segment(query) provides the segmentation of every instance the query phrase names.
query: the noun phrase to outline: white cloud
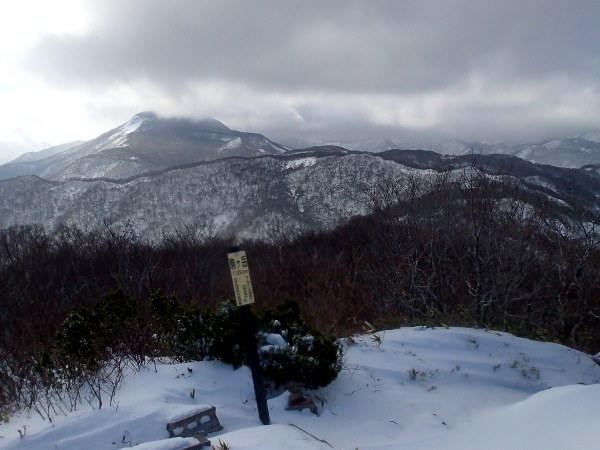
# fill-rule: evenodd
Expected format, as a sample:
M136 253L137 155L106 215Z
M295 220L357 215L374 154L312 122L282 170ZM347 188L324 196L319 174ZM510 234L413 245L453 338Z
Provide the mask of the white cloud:
M0 132L0 163L16 156L15 152L92 136L121 123L138 111L153 110L164 115L214 116L232 128L262 132L273 137L370 138L380 132L382 137L421 136L423 140L439 138L511 139L534 138L598 128L600 113L600 33L596 24L600 18L600 2L581 0L572 5L559 0L500 0L425 2L383 0L379 2L307 0L303 2L258 1L252 2L178 0L170 3L159 0L102 1L80 0L23 0L5 5L0 21ZM16 149L9 156L6 147Z

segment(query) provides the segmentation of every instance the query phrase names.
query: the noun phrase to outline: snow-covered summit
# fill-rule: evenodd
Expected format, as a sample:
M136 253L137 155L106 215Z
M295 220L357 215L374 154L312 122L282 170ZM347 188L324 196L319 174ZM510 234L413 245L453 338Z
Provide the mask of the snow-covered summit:
M154 112L150 111L146 111L135 114L132 118L132 120L135 118L145 119L154 120L158 119L158 115Z
M128 134L133 132L140 128L143 122L149 120L155 120L148 117L144 116L144 114L140 114L134 116L127 122L119 127L123 133Z
M131 133L136 132L142 125L145 121L156 120L157 116L153 113L146 112L134 115L129 121L109 132L102 135L103 138L93 147L96 152L100 152L106 149L124 147L127 145L128 137Z
M173 419L191 414L204 404L214 405L223 430L207 436L216 447L220 441L236 450L329 449L393 450L404 448L419 450L448 449L597 449L600 436L597 425L600 418L600 367L585 354L557 344L536 342L516 337L507 333L463 328L407 328L379 332L379 342L369 335L352 337L346 350L344 368L332 384L317 391L308 392L316 401L320 415L286 410L288 392L268 400L271 426L261 426L257 413L250 371L245 366L237 370L218 361L203 361L169 366L160 364L128 376L117 394L115 406L97 409L83 403L76 411L57 415L51 423L32 412L11 417L10 422L0 425L0 447L13 450L80 449L96 450L129 448L182 450L190 444L178 438L169 439L165 425Z
M177 117L161 117L153 112L148 111L135 114L126 122L89 141L78 144L62 151L46 152L48 156L43 161L30 156L9 167L0 166L0 180L22 175L36 175L46 179L61 180L72 178L109 178L122 179L145 173L188 164L234 156L250 157L273 154L281 154L288 149L259 134L232 130L215 118L194 119Z

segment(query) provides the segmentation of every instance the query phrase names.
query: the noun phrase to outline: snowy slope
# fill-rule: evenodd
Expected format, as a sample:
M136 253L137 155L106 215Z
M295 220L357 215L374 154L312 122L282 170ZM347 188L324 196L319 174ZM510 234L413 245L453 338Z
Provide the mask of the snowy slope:
M570 167L575 168L587 165L600 163L600 132L589 132L586 133L553 140L545 143L538 144L524 145L514 151L513 154L527 160L538 163L547 164L559 167Z
M57 418L50 424L34 414L23 414L0 426L0 449L114 449L121 448L156 449L183 449L184 440L167 440L166 422L209 403L215 405L223 431L209 436L214 446L220 440L230 445L233 450L326 449L482 449L598 449L600 441L600 368L587 355L557 344L534 342L498 332L460 328L445 329L403 328L379 333L382 342L379 347L369 335L356 337L346 351L344 368L336 381L326 388L311 393L320 410L318 417L307 411L286 411L287 392L268 400L272 426L262 426L257 416L249 370L243 368L237 370L218 362L198 362L190 364L153 366L126 379L117 399L118 406L97 410L85 405L75 412ZM26 429L25 437L21 439L17 431ZM189 394L194 388L196 393L193 399Z
M72 148L80 145L84 143L84 141L75 141L69 143L63 144L38 151L25 153L17 158L7 163L7 165L19 163L25 163L42 160L63 152Z

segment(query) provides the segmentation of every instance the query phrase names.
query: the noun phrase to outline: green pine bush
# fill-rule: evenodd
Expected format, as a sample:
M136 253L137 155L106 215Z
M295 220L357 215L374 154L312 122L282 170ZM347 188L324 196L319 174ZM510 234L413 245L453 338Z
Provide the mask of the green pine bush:
M310 389L315 389L328 385L337 377L342 365L342 359L341 348L334 339L323 335L310 327L302 321L297 303L290 299L286 299L281 303L272 309L265 311L262 317L260 329L264 340L268 343L269 337L276 337L281 336L287 343L286 347L274 345L265 345L261 348L261 363L263 368L265 380L276 388L295 382L301 386Z
M211 332L207 320L209 314L203 313L199 307L191 305L184 305L174 297L168 297L158 291L150 295L150 308L154 320L153 331L160 356L172 357L176 362L185 362L203 359L208 356Z
M334 380L341 369L341 348L334 339L326 337L303 322L300 316L300 310L297 303L290 299L285 299L282 303L263 312L259 317L253 316L253 320L257 320L261 364L267 387L276 389L284 386L293 381L306 388L314 389L328 385ZM232 305L226 303L219 306L211 321L213 337L210 356L237 367L244 364L246 352L243 336L243 326L239 309ZM286 345L274 345L269 343L270 339Z
M236 368L240 367L245 363L246 355L246 349L244 341L244 332L242 319L239 308L232 304L226 302L220 304L212 314L210 320L210 328L211 336L209 350L210 357L232 365ZM253 320L257 320L255 316L252 316Z

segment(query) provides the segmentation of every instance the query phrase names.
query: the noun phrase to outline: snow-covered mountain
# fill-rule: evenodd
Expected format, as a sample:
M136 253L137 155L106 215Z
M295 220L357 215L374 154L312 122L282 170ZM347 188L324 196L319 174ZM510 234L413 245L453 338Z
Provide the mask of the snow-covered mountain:
M392 141L381 141L382 152L354 151L333 145L292 150L269 140L260 134L234 131L215 119L195 120L158 117L153 113L139 113L124 124L89 141L26 155L0 168L0 229L14 225L41 224L49 231L64 223L88 230L99 229L107 221L119 228L131 222L142 237L154 240L185 226L199 225L216 234L268 238L274 227L293 233L305 229L323 230L337 226L353 216L369 213L373 205L373 189L383 180L398 182L411 177L430 178L442 171L458 172L474 164L490 173L509 179L569 207L600 212L600 165L589 165L600 151L600 134L591 133L520 149L522 156L546 158L564 153L563 165L589 164L581 169L570 169L532 163L512 155L515 150L501 143L474 148L457 141L438 148L438 153L422 150L390 150ZM589 159L576 158L586 154Z
M470 156L446 157L433 152L395 150L379 153L353 152L335 147L326 147L256 158L229 158L203 162L122 180L98 179L46 180L36 176L26 176L0 181L0 228L26 224L41 224L49 231L62 224L75 225L87 231L102 228L107 220L119 229L131 223L139 235L152 240L160 240L165 233L172 233L184 227L199 225L214 234L268 239L276 228L287 233L294 233L304 229L322 230L330 229L347 221L350 217L369 213L373 206L374 188L383 181L403 182L412 177L431 179L439 172L449 171L451 175L458 177L474 163L496 177L500 177L553 199L554 203L600 211L600 177L597 171L537 165L512 156L502 155L481 155L475 160Z
M135 115L127 122L87 142L73 142L35 152L29 152L10 162L0 166L0 180L25 175L36 175L49 180L65 180L71 178L89 179L94 178L124 179L142 174L188 164L234 156L251 157L283 154L292 148L273 142L261 134L235 131L214 119L195 120L180 118L162 118L151 112L144 112ZM432 144L413 144L391 139L374 139L366 141L317 143L322 148L334 146L361 152L380 152L395 149L413 149L428 150L445 155L465 155L498 154L513 155L532 162L568 168L577 168L593 165L600 165L600 132L590 132L539 143L510 144L505 142L474 142L455 140ZM310 147L308 141L296 140L293 148Z
M454 140L431 144L424 143L420 144L406 143L401 141L389 139L362 141L342 144L336 142L336 145L342 145L349 149L374 152L386 151L392 149L417 149L428 150L445 155L494 154L504 154L517 156L531 162L567 168L580 168L587 165L600 165L600 132L590 132L551 140L546 142L532 143L511 144L504 142L482 142Z
M49 231L61 224L70 224L89 230L101 228L106 219L119 228L131 222L139 234L150 239L160 239L164 233L171 233L182 226L203 225L215 233L257 237L267 237L271 224L276 223L290 231L330 228L339 224L354 215L368 213L370 208L369 189L379 178L402 177L414 170L379 157L363 154L349 154L345 156L322 156L312 153L292 157L232 158L202 163L126 180L84 180L50 181L34 176L27 176L0 181L0 229L19 224L41 224Z
M588 132L588 133L576 135L539 144L523 145L516 149L513 154L530 161L562 167L580 167L588 165L595 165L600 164L600 132Z
M89 141L69 146L57 152L50 149L31 154L26 158L22 157L10 163L0 166L0 180L22 175L36 175L49 180L64 180L70 178L102 178L121 179L149 172L186 164L234 156L252 157L262 155L282 154L286 148L269 140L260 134L234 131L215 119L206 119L198 121L175 118L161 118L150 111L133 116L128 122Z

